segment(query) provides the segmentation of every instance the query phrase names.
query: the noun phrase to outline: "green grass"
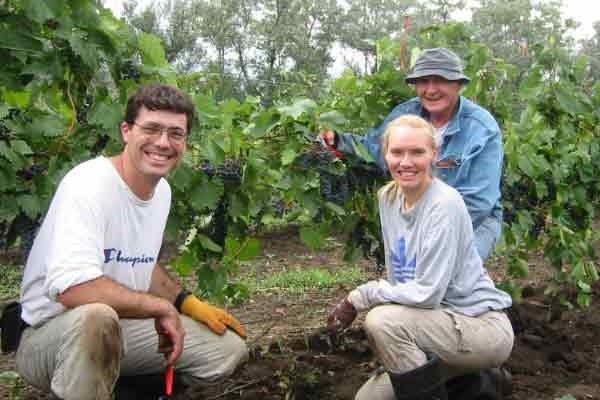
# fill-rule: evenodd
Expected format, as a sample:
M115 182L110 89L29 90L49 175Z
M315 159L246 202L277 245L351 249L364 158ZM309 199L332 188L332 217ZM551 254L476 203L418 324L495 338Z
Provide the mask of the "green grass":
M0 265L0 300L6 300L16 298L19 296L20 283L22 278L23 266L9 265Z
M249 287L251 293L272 291L285 292L291 294L301 294L309 290L328 290L342 284L353 284L364 282L367 278L366 274L362 269L352 266L339 271L333 272L319 267L299 268L278 272L262 279L257 279L253 276L247 277L243 283Z

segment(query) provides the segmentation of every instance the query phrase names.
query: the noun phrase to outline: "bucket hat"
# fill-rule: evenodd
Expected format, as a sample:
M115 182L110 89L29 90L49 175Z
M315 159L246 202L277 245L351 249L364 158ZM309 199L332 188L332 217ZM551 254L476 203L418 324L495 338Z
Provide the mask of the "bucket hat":
M418 57L412 72L404 79L407 83L412 84L416 83L417 78L428 76L440 76L450 81L460 81L466 84L471 80L463 72L463 65L461 59L453 52L445 48L433 48L424 50Z

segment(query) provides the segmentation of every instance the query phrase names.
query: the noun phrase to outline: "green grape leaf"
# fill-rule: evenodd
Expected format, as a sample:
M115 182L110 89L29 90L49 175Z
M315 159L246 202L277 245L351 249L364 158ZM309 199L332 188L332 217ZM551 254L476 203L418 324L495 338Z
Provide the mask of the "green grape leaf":
M335 110L320 114L318 118L318 126L322 129L341 130L347 121L346 117L340 112Z
M517 162L519 169L524 172L527 176L531 177L535 177L534 167L531 161L530 156L529 154L525 153L519 155Z
M217 244L213 241L207 236L202 234L197 234L197 236L196 236L202 247L208 250L213 252L218 253L222 252L222 247Z
M191 274L194 270L198 264L198 259L195 252L191 251L185 251L185 252L175 259L175 260L172 264L172 266L179 275L183 276L187 276Z
M16 31L9 28L0 30L0 48L15 50L25 51L33 53L41 53L43 49L42 43L28 33Z
M59 0L46 0L42 1L36 0L23 0L23 7L26 15L31 19L39 23L43 23L48 20L55 18L61 14L62 6L63 1Z
M155 67L162 67L168 65L164 50L160 38L152 34L142 32L139 34L138 41L139 47L142 53L143 63L148 66Z
M32 150L26 142L22 140L14 140L10 141L11 148L17 153L23 155L29 155L34 154Z
M264 136L269 133L272 129L280 124L280 120L278 115L270 109L269 110L258 113L253 119L251 123L245 128L245 133L246 133L255 138L260 138Z
M89 124L97 125L109 131L116 131L123 119L123 113L121 105L117 103L107 103L103 101L94 105L89 113L88 120Z
M260 240L253 238L247 238L243 243L237 255L238 261L249 261L255 258L260 254L261 250L260 245Z
M48 137L55 137L63 135L67 130L67 126L66 121L54 115L47 114L39 117L35 118L29 127L29 130L31 134L43 136Z
M201 151L205 158L209 160L215 164L221 164L225 158L225 153L222 147L214 140L208 140L204 145L201 150Z
M188 187L193 181L195 172L186 164L182 162L169 176L169 182L176 188L181 191Z
M227 237L225 241L225 256L227 257L231 257L235 256L238 252L241 246L240 242L236 239L231 237Z
M19 156L8 146L6 142L2 141L0 141L0 156L4 157L12 163L16 170L17 168L17 170L21 168L23 163Z
M193 98L195 104L198 111L198 115L201 120L208 119L214 120L219 118L219 110L216 104L214 99L210 96L197 94Z
M23 109L27 108L29 106L31 99L31 91L6 91L3 95L4 99L7 104L16 108Z
M292 163L296 157L297 153L294 149L288 148L282 152L281 157L281 162L283 166L286 166Z
M560 86L556 88L555 93L557 99L561 107L566 111L571 114L577 114L584 113L589 111L588 107L583 103L579 100L575 94L576 92L569 91L564 87Z
M8 105L4 104L0 104L0 119L2 119L6 118L9 114L9 109Z
M19 206L18 206L16 198L12 196L2 195L0 203L0 221L4 221L13 219L18 214L19 210Z
M335 213L336 214L340 216L346 215L346 212L343 207L341 207L334 203L330 202L325 202L325 207L329 209Z
M89 40L87 32L77 30L73 30L69 39L69 42L74 53L80 56L84 63L89 67L93 69L98 69L101 61L100 56L101 52L98 45Z
M290 105L277 107L277 109L281 114L283 116L288 116L296 119L305 113L310 115L314 114L314 113L317 108L317 104L313 100L309 99L299 99Z
M42 208L40 202L40 198L36 196L26 194L24 195L18 196L17 201L20 207L26 215L32 219L35 219L38 215L42 213Z
M189 193L189 202L196 211L201 211L207 208L210 209L215 209L223 193L224 188L222 184L220 185L214 182L210 181L195 186Z

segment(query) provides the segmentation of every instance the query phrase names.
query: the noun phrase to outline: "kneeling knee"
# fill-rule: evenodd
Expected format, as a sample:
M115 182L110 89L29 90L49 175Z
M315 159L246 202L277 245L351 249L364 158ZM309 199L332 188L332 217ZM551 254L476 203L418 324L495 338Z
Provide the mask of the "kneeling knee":
M83 313L81 320L81 339L85 348L89 349L94 353L94 349L98 349L98 353L110 354L120 356L122 348L121 337L121 331L119 323L119 318L114 309L107 305L95 303L82 306Z

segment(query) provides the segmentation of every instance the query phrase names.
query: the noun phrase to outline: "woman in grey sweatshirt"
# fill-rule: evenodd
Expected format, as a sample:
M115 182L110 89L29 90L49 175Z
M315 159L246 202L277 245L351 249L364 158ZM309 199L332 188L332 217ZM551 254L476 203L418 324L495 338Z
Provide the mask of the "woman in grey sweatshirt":
M419 116L406 115L398 118L389 124L384 135L382 147L393 181L380 190L378 196L388 280L371 281L354 289L329 315L328 326L332 333L337 333L352 323L358 311L369 310L364 326L373 350L389 373L378 374L365 383L357 394L356 399L410 399L412 393L420 398L431 389L431 398L445 398L443 380L473 371L500 366L510 355L514 338L510 322L503 311L511 305L511 296L496 288L484 267L475 247L471 221L462 197L456 190L432 175L432 164L436 159L439 142L433 127ZM425 384L414 374L440 378L440 385Z

